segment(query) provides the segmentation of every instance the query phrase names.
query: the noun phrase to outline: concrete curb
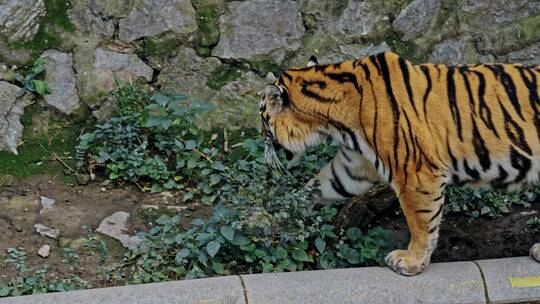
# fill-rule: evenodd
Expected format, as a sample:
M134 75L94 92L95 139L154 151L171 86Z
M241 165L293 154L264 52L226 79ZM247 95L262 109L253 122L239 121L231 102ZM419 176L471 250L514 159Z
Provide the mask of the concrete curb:
M471 262L458 262L433 264L422 274L411 277L397 275L387 268L374 267L279 273L258 274L136 285L7 298L0 298L0 304L98 303L103 304L123 303L138 304L164 304L203 303L208 304L307 303L311 304L324 303L459 303L463 304L484 303L507 303L540 301L540 264L528 257L519 257Z

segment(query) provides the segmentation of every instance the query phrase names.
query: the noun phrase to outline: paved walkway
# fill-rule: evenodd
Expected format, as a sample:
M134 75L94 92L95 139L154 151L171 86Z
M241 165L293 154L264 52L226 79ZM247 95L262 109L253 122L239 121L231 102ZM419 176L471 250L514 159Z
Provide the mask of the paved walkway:
M105 288L0 299L0 304L32 304L75 303L86 304L90 303L111 304L181 304L185 303L214 304L254 304L259 303L270 304L307 303L311 304L342 303L456 303L464 304L475 303L491 303L540 302L540 264L527 257L512 258L469 262L458 262L433 264L422 274L411 277L399 276L387 268L377 267L282 273L259 274L221 277L109 288Z

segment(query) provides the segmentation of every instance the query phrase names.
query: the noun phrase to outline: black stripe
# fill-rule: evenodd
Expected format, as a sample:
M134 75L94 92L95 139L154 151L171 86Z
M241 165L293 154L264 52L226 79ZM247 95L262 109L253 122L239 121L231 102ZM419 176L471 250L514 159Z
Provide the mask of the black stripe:
M473 179L471 180L479 180L480 178L479 172L476 169L469 167L468 161L466 160L464 160L463 163L465 172Z
M484 75L481 72L475 71L475 75L477 76L479 81L478 92L477 91L479 105L480 117L486 126L494 133L497 138L499 138L499 136L492 119L492 115L491 110L487 105L485 101L486 84Z
M442 211L443 207L443 204L440 204L439 208L435 215L434 215L430 218L429 222L431 222L436 218L439 216Z
M432 89L432 80L429 72L429 68L424 65L420 66L420 67L426 78L427 83L427 87L425 92L423 96L423 106L424 118L427 122L427 103L429 95Z
M343 169L344 168L346 173L350 179L351 179L358 182L368 181L369 180L365 177L356 175L352 173L348 167L349 166L343 165Z
M341 153L347 162L350 162L348 163L352 162L352 161L351 157L347 154L343 148L341 149Z
M387 158L388 164L389 173L388 182L391 182L393 177L393 172L391 160L389 155ZM384 164L383 165L385 168Z
M308 90L308 85L303 85L301 91L302 94L307 97L315 99L320 102L323 103L333 103L335 100L332 98L328 98L324 97L309 89Z
M331 185L335 192L346 198L354 197L354 194L352 194L345 189L341 181L337 175L335 170L334 161L332 161L331 164L331 169L333 177L331 181Z
M316 85L321 89L325 89L327 87L327 83L323 81L310 81L304 80L302 83L303 87L305 85L309 86Z
M408 64L404 58L400 57L399 56L398 63L399 61L399 66L401 70L403 77L404 82L408 96L409 100L409 102L413 108L416 115L418 118L418 112L416 106L414 102L414 98L411 86L409 73Z
M523 180L527 175L527 174L531 167L531 160L525 156L521 154L512 147L510 149L510 158L512 167L515 168L519 172L514 181L515 182L519 182Z
M470 82L468 78L468 67L466 66L461 66L458 70L461 76L463 77L465 86L469 101L469 105L471 110L471 112L476 114L476 111L475 104Z
M428 209L420 209L415 211L417 213L430 213L434 210Z
M489 151L486 146L484 141L478 129L476 122L472 116L471 118L473 126L472 135L473 135L472 139L475 152L479 160L481 166L484 171L487 171L491 165L491 161L489 155Z
M447 83L448 99L450 108L452 115L453 120L456 125L459 139L463 142L462 126L460 114L458 105L456 99L456 90L454 76L454 72L455 68L450 66L449 65L447 73Z
M540 140L540 114L537 108L538 105L540 105L540 99L538 91L538 86L536 83L537 79L534 70L531 68L527 68L521 67L518 68L521 77L527 88L529 92L529 99L533 110L535 114L533 119L536 129L538 139ZM531 77L531 81L526 77L525 72Z
M357 78L353 73L343 72L341 73L325 73L324 75L335 81L336 81L341 84L347 83L351 83L359 94L362 95L362 89L359 85Z
M432 228L428 231L428 234L430 234L436 231L439 226L438 225Z
M381 54L377 55L375 55L369 56L369 59L371 62L375 67L378 73L378 75L381 75L381 66L380 68L379 64L376 59L378 56L382 54L383 55L384 57L384 53L381 53Z
M505 131L507 135L514 145L515 145L528 154L531 155L532 153L531 149L527 143L523 130L511 117L506 109L500 101L499 102L500 108L503 113L504 121L504 125Z
M444 194L441 194L440 196L432 200L434 201L434 202L439 200L443 198L444 196Z
M515 110L522 119L524 119L521 109L521 106L518 99L517 94L516 87L513 81L511 76L505 72L503 65L486 65L486 67L490 69L494 74L497 79L502 83L505 90L509 99Z
M291 82L292 82L293 78L289 73L285 72L281 74L283 75L282 76L286 78Z
M508 184L505 181L508 176L508 174L506 170L500 165L498 167L499 172L498 177L491 181L491 183L492 187L496 189L506 189Z
M394 159L397 159L398 148L399 144L399 138L398 129L400 114L399 107L393 91L390 76L389 68L388 64L386 60L385 53L380 53L382 54L377 55L378 60L380 64L382 74L385 84L386 92L390 99L393 117L393 129L394 137L393 135L394 141L393 145L394 155Z

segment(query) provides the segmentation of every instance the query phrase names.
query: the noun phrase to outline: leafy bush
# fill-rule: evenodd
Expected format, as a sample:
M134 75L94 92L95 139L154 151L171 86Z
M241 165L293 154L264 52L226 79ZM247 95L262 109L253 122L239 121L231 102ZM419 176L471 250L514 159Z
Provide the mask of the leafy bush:
M99 167L105 168L110 180L120 180L133 182L144 190L160 191L164 189L184 189L189 180L196 178L201 181L200 187L208 193L207 187L216 184L217 178L209 173L216 171L223 171L225 167L221 162L211 160L218 154L215 149L202 147L204 137L204 133L195 127L195 121L200 114L212 108L209 104L198 102L187 103L187 97L180 95L170 97L157 93L149 98L149 103L140 112L128 113L135 109L124 109L126 115L109 119L105 124L97 126L95 131L81 136L77 151L79 168L85 167L87 160L91 168ZM119 93L114 96L118 99Z
M58 292L85 288L86 284L82 279L77 276L71 275L64 278L45 278L48 271L47 266L35 270L27 268L25 262L26 258L26 254L24 251L13 248L8 249L9 258L4 261L9 263L15 268L17 275L6 283L0 282L0 297L24 295L51 292ZM71 261L74 258L68 256L67 259Z
M264 158L264 140L260 137L247 139L230 155L221 154L209 135L196 127L197 115L211 109L204 104L190 102L183 96L169 97L156 93L140 113L113 118L93 132L83 135L79 146L80 168L84 167L87 154L91 165L106 167L109 180L125 180L140 184L142 189L157 191L164 189L181 189L185 190L184 200L199 199L206 204L217 204L211 217L207 220L197 219L187 224L179 215L172 217L164 215L156 220L148 231L139 233L143 240L138 249L127 252L121 264L106 267L102 273L105 280L141 283L235 273L321 269L362 265L380 264L386 254L393 246L392 233L379 228L363 232L355 228L339 232L333 225L337 212L332 206L315 210L311 200L312 190L303 186L337 151L337 145L329 143L310 150L298 164L289 163L290 170L285 174L277 174L269 169Z
M259 180L246 184L242 192L235 195L235 202L228 206L221 204L216 207L211 218L207 220L197 219L191 221L189 229L182 229L180 224L183 219L179 214L173 217L162 215L153 224L149 231L138 233L143 240L137 250L129 251L120 265L111 272L127 274L127 280L132 283L144 283L227 274L337 268L364 265L382 264L384 256L393 248L393 237L391 232L378 228L362 233L358 228L351 228L346 231L338 231L333 225L337 212L336 208L326 207L316 211L311 202L311 190L303 188L296 190L290 188L290 177L283 176L268 183ZM245 203L254 198L265 197L269 200L260 199L250 204ZM267 189L260 192L263 186Z
M114 101L114 116L129 116L142 111L149 101L149 94L138 85L133 83L123 86L119 83L117 84L121 87L111 93L111 96Z
M445 212L462 212L476 218L480 216L497 217L511 212L513 205L521 205L525 207L530 207L530 203L535 201L540 193L540 187L536 187L507 193L495 192L477 188L463 187L450 187L446 189L446 195Z

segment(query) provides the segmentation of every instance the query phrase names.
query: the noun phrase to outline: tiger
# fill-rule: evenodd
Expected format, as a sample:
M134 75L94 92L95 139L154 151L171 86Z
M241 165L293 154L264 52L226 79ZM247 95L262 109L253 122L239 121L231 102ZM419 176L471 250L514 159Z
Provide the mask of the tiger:
M266 86L259 104L267 162L274 168L281 164L276 151L283 149L288 159L300 157L308 147L313 147L330 138L338 142L340 146L339 153L307 184L319 192L315 202L343 200L365 193L375 184L381 182L388 183L395 192L408 225L410 236L408 248L392 250L385 258L386 264L397 273L408 276L420 273L428 266L438 239L446 187L450 185L470 185L495 190L511 190L538 183L540 178L540 66L528 66L520 64L483 64L469 65L415 64L392 52L386 52L363 58L331 64L319 64L313 56L306 67L287 69L273 83ZM540 242L531 248L531 256L540 262Z

